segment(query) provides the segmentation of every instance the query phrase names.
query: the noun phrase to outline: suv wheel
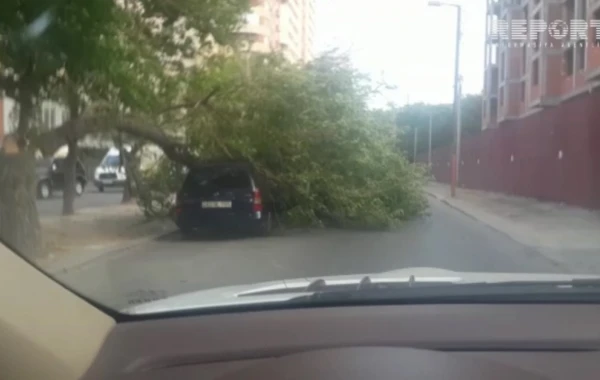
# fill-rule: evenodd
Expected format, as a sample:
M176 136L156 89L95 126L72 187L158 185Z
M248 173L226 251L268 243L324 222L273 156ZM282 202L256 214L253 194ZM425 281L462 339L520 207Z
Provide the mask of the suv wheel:
M52 195L52 189L48 180L43 180L38 183L37 190L37 195L39 199L47 199L51 197Z

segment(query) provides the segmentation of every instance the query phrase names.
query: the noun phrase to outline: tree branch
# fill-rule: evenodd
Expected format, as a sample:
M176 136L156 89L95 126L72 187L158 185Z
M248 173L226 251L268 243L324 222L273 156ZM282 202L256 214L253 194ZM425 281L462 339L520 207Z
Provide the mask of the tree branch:
M186 145L179 141L174 137L166 134L157 126L149 122L131 115L120 117L115 117L110 115L105 115L83 116L77 119L67 121L58 127L38 134L30 137L30 143L34 148L39 149L45 153L55 152L74 132L76 138L80 139L90 134L105 132L111 129L125 133L140 139L148 141L160 147L168 158L174 161L179 162L189 167L193 167L200 164L200 160L194 155L190 151Z
M197 101L193 102L188 102L167 107L158 113L161 114L176 110L183 109L194 109L203 106L207 105L211 98L215 96L220 90L220 87L217 86L203 98Z

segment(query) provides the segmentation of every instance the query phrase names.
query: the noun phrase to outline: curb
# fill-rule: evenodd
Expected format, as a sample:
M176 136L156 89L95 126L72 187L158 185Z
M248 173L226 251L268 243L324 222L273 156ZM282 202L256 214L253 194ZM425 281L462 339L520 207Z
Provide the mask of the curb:
M119 253L124 253L135 248L142 246L154 240L173 233L177 230L175 227L170 227L159 233L130 241L108 245L105 248L96 250L90 250L74 257L68 257L61 260L59 259L55 262L51 262L46 265L38 265L47 272L53 274L65 273L73 270L80 269L104 257L113 257Z
M445 198L425 188L424 191L425 193L434 198L440 201L443 201Z

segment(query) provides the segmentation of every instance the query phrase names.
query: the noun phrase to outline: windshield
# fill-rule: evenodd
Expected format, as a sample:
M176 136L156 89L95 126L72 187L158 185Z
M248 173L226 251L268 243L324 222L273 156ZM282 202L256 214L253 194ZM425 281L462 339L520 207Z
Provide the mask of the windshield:
M115 167L121 166L120 157L119 155L107 155L102 162L102 166Z
M461 296L461 302L533 297L569 299L596 292L600 269L600 114L596 109L600 74L599 13L584 0L554 1L449 1L235 0L166 2L162 0L105 1L7 0L0 20L0 240L57 281L95 303L121 313L149 314L182 309L203 310L225 306L302 304L367 299L443 302L441 296ZM568 31L574 19L583 30Z

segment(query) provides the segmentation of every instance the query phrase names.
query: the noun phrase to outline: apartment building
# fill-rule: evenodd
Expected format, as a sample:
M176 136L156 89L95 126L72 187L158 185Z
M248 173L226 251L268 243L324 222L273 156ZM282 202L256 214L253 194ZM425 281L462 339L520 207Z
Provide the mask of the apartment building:
M253 51L260 52L268 52L281 51L291 62L309 62L313 57L313 48L315 28L315 0L251 0L251 12L246 15L246 22L239 33L247 37L250 44L249 48Z
M483 129L499 127L507 121L521 119L551 107L560 107L566 101L580 95L585 95L600 85L600 45L596 39L596 31L591 20L600 20L600 0L487 0L484 84L483 99ZM514 39L515 32L513 20L527 20L524 33L527 39L523 41ZM507 32L509 39L503 38L498 29L499 22L510 26ZM587 24L574 27L570 20L586 20ZM539 26L545 22L549 27L541 32Z
M43 101L39 106L34 116L34 123L42 128L53 128L63 123L68 120L69 114L67 107L55 101ZM2 143L4 136L15 132L18 124L18 103L13 99L7 96L0 95L0 144Z

